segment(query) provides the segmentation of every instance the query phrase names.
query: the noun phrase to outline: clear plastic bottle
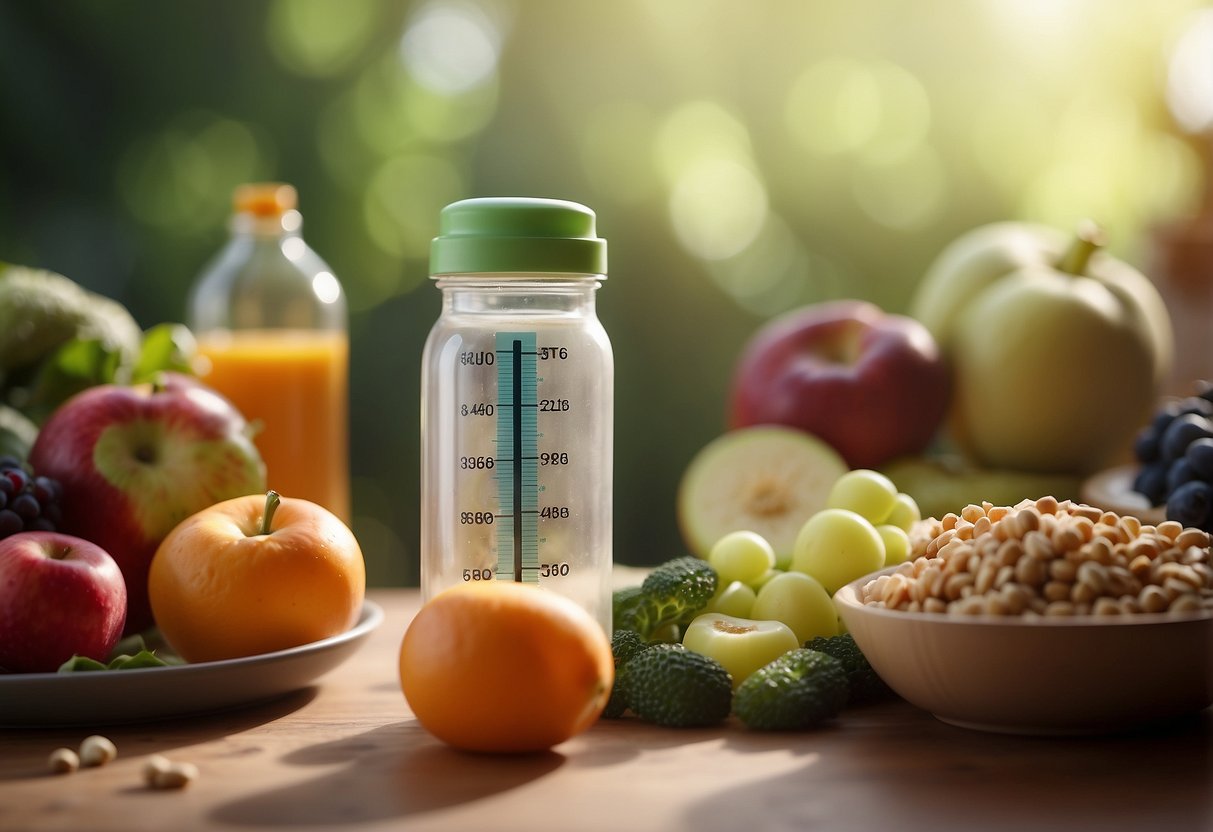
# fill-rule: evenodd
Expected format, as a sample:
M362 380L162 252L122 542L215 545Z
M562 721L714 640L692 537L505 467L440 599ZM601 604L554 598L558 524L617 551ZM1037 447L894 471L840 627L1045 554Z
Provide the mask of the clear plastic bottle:
M266 463L269 487L283 494L320 503L349 524L350 504L348 449L348 318L343 288L326 263L303 241L294 187L278 183L252 183L235 189L230 239L199 276L188 298L187 322L199 341L199 377L231 400L258 430L254 440Z
M481 198L447 205L431 250L431 273L443 295L442 312L428 336L422 360L421 581L424 598L459 582L495 579L534 582L577 600L610 633L612 535L613 353L595 309L595 294L606 274L606 241L596 236L594 212L576 203L529 198Z

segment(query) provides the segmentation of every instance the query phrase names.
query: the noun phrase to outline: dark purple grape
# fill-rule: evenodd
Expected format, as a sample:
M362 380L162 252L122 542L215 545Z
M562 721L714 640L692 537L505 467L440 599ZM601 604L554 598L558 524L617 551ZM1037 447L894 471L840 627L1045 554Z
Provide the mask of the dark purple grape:
M21 517L11 510L4 509L0 511L0 538L4 538L23 531L24 527L24 523Z
M1160 446L1163 459L1170 461L1177 459L1183 455L1189 445L1197 439L1202 438L1213 437L1213 422L1201 415L1193 413L1188 413L1176 417L1161 435Z
M37 499L31 494L27 493L23 493L14 498L10 504L9 509L17 514L27 524L41 514L41 507Z
M1213 482L1213 438L1202 438L1196 440L1189 445L1185 453L1185 458L1197 473L1200 478L1208 482Z
M1156 463L1143 466L1138 472L1134 480L1133 489L1146 497L1153 506L1162 505L1166 500L1166 482L1168 469L1165 464Z
M21 461L10 455L2 455L0 458L0 470L15 469L21 469L22 465Z
M1195 396L1213 403L1213 382L1206 380L1200 380L1194 385L1195 391Z
M1176 411L1176 415L1185 415L1191 413L1207 416L1213 416L1213 403L1203 398L1193 396L1180 400Z
M26 489L29 483L29 478L25 471L21 469L7 469L2 474L12 483L15 493L20 493Z
M45 504L55 501L58 497L58 491L59 489L57 481L45 476L38 476L33 479L32 492L34 496L40 503Z
M36 476L10 457L0 457L0 539L22 531L36 530L53 531L58 529L61 518L61 510L58 504L62 489L57 480L43 476Z
M1151 424L1139 431L1134 441L1134 455L1138 462L1144 464L1152 463L1158 460L1161 454L1160 450L1159 433Z
M1186 456L1176 459L1168 468L1165 487L1167 496L1171 494L1181 485L1201 478Z
M1176 521L1187 527L1207 528L1213 507L1213 485L1200 481L1191 481L1182 485L1171 494L1166 503L1166 519Z
M1151 426L1160 437L1166 429L1178 414L1179 407L1178 402L1168 402L1159 408L1155 413L1149 426Z

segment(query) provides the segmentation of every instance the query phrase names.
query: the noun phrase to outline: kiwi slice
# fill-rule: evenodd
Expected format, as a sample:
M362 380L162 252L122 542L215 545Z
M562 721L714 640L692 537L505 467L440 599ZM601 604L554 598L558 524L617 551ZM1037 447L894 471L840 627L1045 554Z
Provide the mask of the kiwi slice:
M790 563L797 532L810 517L824 507L831 487L848 468L842 457L829 445L812 435L786 426L762 425L731 430L711 441L693 457L682 477L677 494L678 523L685 542L691 551L705 559L714 543L730 531L747 530L763 536L773 547L778 565L785 566Z

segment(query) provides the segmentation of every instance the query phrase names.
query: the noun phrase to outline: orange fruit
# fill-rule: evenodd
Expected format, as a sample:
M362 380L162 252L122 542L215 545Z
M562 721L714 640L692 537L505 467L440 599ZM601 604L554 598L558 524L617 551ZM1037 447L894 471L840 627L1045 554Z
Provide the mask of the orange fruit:
M606 704L615 674L610 643L596 621L581 607L565 597L534 585L497 581L462 584L443 591L424 604L407 629L400 648L399 665L401 686L406 700L422 726L444 742L461 749L486 752L528 752L548 749L588 728L598 717Z
M365 594L365 565L359 544L347 526L329 511L310 501L280 497L272 492L227 500L196 513L176 526L158 547L149 569L148 588L153 615L165 640L186 662L202 662L256 655L305 644L343 633L356 623Z

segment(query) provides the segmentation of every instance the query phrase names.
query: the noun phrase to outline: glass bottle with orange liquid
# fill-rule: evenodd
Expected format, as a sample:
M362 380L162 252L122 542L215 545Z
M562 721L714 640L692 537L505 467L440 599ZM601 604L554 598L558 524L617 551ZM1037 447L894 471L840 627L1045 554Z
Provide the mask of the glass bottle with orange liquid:
M188 299L187 321L198 340L200 379L230 399L257 430L254 440L267 466L268 486L286 496L302 498L323 505L348 524L350 520L348 449L348 318L343 288L326 263L303 241L295 188L278 182L241 185L235 190L230 240L200 274Z

